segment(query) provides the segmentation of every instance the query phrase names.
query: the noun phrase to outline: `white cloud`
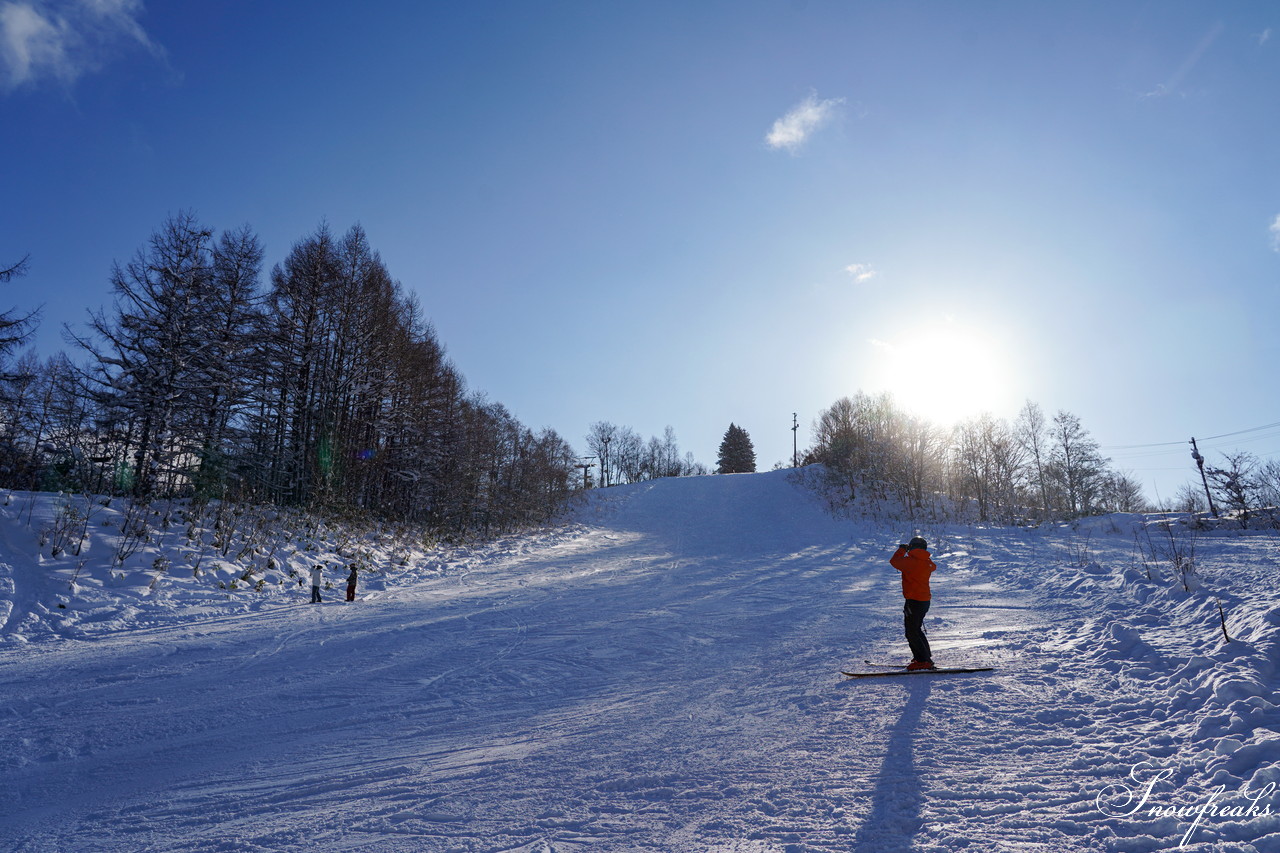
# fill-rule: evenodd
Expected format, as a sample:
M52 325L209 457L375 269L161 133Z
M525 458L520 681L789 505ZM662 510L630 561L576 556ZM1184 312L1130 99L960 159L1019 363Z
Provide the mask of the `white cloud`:
M83 75L99 70L121 46L140 46L159 57L164 52L154 44L137 20L143 9L142 0L6 0L0 3L0 87L10 90L26 85L35 85L50 79L68 86Z
M1271 236L1273 250L1280 253L1280 215L1277 215L1270 224L1269 229Z
M873 278L878 274L876 270L867 264L855 263L846 267L845 270L856 282L863 283Z
M1268 28L1257 34L1256 33L1255 37L1260 47L1266 44L1270 39L1272 35L1272 30Z
M843 98L818 100L816 93L812 93L783 117L776 120L766 137L766 144L775 150L784 148L794 154L817 131L833 118L837 110L845 102Z

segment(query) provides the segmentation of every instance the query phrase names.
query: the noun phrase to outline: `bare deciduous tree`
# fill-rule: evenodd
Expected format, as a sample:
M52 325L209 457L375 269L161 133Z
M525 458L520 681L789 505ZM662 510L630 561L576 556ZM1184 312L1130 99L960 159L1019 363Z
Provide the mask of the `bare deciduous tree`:
M1225 508L1235 513L1243 528L1247 528L1251 518L1258 506L1262 486L1257 477L1258 460L1253 454L1245 452L1223 453L1226 463L1224 467L1206 466L1205 471L1212 490Z
M1098 445L1083 426L1078 416L1060 409L1055 416L1050 431L1052 443L1050 455L1049 477L1058 489L1063 501L1062 508L1071 516L1092 514L1102 486L1108 460L1102 456Z
M1050 484L1048 475L1049 455L1049 445L1044 414L1038 404L1028 400L1018 414L1014 429L1015 437L1027 455L1028 463L1028 480L1038 499L1041 519L1049 518L1050 514Z
M272 503L355 512L421 523L441 536L484 535L547 520L574 489L572 448L551 430L533 433L497 404L469 392L414 298L404 293L358 226L336 239L325 226L295 244L283 263L273 268L268 292L257 294L263 248L247 226L219 236L183 213L168 220L129 264L113 268L114 310L91 313L88 333L70 336L90 355L90 413L77 428L101 466L100 478L141 498L178 495L249 498ZM13 390L31 399L33 390L12 381Z

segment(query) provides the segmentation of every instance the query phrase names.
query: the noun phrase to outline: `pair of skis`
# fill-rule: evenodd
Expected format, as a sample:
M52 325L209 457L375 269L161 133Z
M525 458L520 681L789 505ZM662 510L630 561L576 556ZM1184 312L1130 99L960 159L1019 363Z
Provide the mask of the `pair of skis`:
M992 667L983 667L969 668L959 667L920 669L910 670L902 666L894 666L882 664L876 664L864 659L864 664L870 667L877 668L878 671L868 672L853 672L841 671L841 674L850 678L860 678L933 674L949 674L986 672L993 671Z

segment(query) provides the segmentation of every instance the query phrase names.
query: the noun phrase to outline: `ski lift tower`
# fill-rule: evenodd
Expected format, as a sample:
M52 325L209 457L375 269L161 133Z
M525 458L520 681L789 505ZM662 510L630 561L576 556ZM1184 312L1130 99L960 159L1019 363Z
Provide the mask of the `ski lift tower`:
M583 470L583 488L585 492L589 487L589 469L595 467L595 463L588 461L598 458L593 456L582 457L582 461L574 466Z
M790 428L793 433L793 468L799 467L798 462L798 447L797 443L798 437L798 424L797 413L793 413L793 426Z

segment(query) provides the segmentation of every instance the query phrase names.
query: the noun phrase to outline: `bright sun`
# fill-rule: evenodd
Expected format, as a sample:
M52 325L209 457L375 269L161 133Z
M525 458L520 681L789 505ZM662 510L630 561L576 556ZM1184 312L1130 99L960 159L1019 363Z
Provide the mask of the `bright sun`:
M873 387L889 391L900 407L937 425L947 427L985 412L1007 417L1016 397L1011 381L1011 366L997 344L988 337L948 321L931 328L917 328L891 340L873 340Z

